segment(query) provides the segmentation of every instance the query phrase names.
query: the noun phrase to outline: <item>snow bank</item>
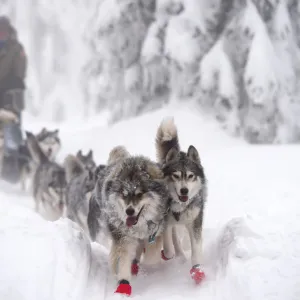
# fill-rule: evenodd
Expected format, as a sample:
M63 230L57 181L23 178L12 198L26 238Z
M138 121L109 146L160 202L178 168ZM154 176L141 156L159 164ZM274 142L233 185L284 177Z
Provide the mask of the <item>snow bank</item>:
M68 220L61 220L54 222L47 222L27 208L23 208L14 204L15 198L1 194L0 219L0 242L1 246L0 253L0 267L1 271L0 280L0 299L11 300L21 299L26 300L40 299L47 300L59 300L72 299L81 300L85 291L86 287L91 259L91 249L88 240L75 223ZM24 201L32 201L31 199L25 198Z

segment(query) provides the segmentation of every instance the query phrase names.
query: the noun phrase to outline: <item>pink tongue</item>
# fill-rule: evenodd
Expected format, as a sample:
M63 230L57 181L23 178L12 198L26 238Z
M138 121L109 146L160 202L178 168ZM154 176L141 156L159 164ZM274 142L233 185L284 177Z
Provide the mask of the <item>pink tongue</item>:
M180 201L185 202L188 200L188 196L181 196L179 197Z
M126 225L129 227L130 227L136 224L137 223L137 219L136 216L129 216L131 217L127 217L126 221Z

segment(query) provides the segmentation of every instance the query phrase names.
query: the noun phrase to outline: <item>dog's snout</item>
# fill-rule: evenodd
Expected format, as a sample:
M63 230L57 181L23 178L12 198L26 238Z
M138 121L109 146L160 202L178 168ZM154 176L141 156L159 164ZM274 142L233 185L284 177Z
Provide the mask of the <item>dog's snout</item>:
M131 207L130 207L125 210L127 211L125 211L128 216L133 216L135 212L135 210Z
M188 188L184 187L185 188L181 188L180 191L181 195L187 195L188 193Z

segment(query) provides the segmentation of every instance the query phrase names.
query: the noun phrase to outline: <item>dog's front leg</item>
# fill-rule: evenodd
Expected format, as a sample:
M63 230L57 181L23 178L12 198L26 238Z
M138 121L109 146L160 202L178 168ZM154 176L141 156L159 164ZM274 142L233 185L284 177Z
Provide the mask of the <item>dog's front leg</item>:
M184 261L186 260L184 252L182 248L180 239L179 238L178 228L177 226L173 226L172 231L172 238L174 246L175 252L175 256L178 257L179 257Z
M137 275L139 271L139 265L142 254L145 248L145 243L142 239L138 244L135 257L132 262L131 269L132 276L133 275Z
M114 241L112 245L110 256L111 262L112 271L116 274L118 282L118 287L115 293L118 293L127 295L131 295L131 288L130 283L132 275L131 270L132 260L136 253L136 249L137 245L134 243L124 240L117 241L119 242Z
M198 217L194 222L186 226L189 233L191 244L191 256L192 268L190 271L190 273L195 282L198 284L204 279L205 275L203 271L201 266L202 254L202 218Z
M26 177L27 173L25 168L22 168L21 173L21 179L20 177L21 181L21 187L22 191L26 191L26 179L27 179Z
M172 230L173 226L168 225L163 234L163 250L161 251L161 255L163 260L169 260L173 258L174 256L174 248L172 234Z

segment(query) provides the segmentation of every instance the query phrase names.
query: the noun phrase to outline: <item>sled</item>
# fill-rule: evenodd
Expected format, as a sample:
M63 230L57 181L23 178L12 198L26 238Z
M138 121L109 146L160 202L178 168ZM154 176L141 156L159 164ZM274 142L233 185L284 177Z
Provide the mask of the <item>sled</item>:
M1 157L2 161L1 166L1 179L11 183L16 183L20 180L21 172L21 167L29 158L23 155L21 150L23 145L23 141L21 129L19 124L17 121L18 119L15 114L9 111L1 109L0 112L0 119L2 124L3 142L2 153Z

